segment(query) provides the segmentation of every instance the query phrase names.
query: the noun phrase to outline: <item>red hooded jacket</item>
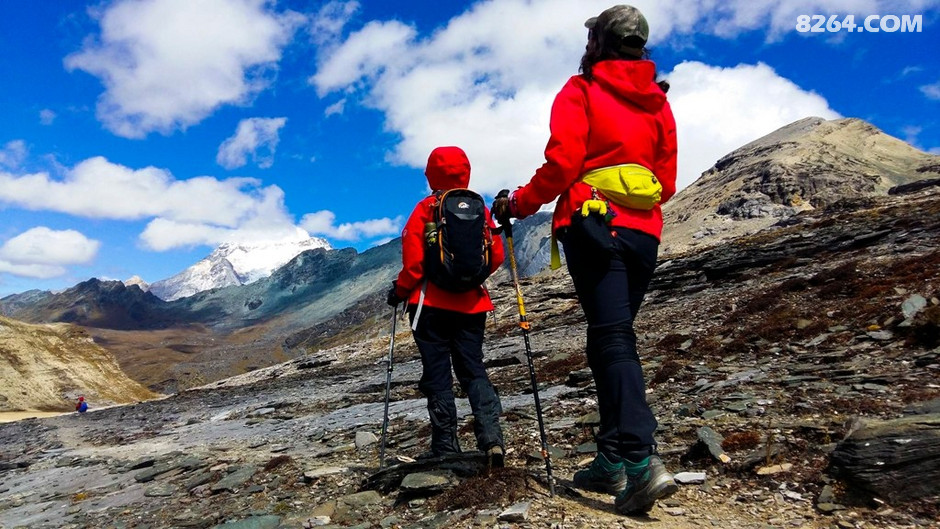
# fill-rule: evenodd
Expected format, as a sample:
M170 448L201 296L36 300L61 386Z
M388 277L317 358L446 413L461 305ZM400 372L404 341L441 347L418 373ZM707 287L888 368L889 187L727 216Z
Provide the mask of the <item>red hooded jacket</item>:
M403 267L398 276L396 294L411 304L418 304L424 278L425 240L424 230L426 223L434 221L433 205L437 198L432 194L417 204L402 232L402 251ZM468 187L470 176L470 163L464 151L457 147L438 147L431 152L425 173L432 191L438 191ZM424 305L469 314L489 311L494 308L487 291L483 286L467 292L457 293L443 290L428 280L425 294ZM491 273L498 269L505 257L501 238L494 234L491 258ZM487 207L486 216L490 228L495 228Z
M645 60L609 60L598 62L593 69L593 81L589 82L581 75L571 77L553 101L550 123L551 135L545 151L546 161L527 184L513 192L514 212L521 217L533 214L543 205L559 197L553 216L553 232L570 224L570 217L586 200L591 199L591 187L579 181L581 175L598 168L631 163L643 165L654 173L663 186L662 204L676 192L677 149L675 120L665 95L655 81L655 63ZM662 230L662 213L659 205L648 211L633 209L611 204L616 214L610 225L636 229L660 238Z

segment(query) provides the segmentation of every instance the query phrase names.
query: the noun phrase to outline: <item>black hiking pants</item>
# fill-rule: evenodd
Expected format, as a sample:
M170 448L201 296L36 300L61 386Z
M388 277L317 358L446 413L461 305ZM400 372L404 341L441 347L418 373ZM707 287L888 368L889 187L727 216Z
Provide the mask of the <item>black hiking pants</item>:
M461 388L468 398L474 418L474 431L478 449L484 451L496 445L504 446L499 420L502 410L500 400L484 369L482 347L487 313L469 314L424 306L413 334L422 359L423 372L419 384L419 390L428 398L428 410L432 428L431 452L435 455L461 451L457 439L457 414L453 389L452 367ZM412 304L409 308L410 319L414 321L416 306Z
M568 268L588 324L586 352L597 390L600 425L596 438L599 451L615 461L622 457L637 462L655 451L654 433L657 422L646 400L644 379L637 348L633 323L650 283L655 268L659 241L648 234L627 228L614 228L612 250L601 249L576 228L560 230L559 239L563 245Z

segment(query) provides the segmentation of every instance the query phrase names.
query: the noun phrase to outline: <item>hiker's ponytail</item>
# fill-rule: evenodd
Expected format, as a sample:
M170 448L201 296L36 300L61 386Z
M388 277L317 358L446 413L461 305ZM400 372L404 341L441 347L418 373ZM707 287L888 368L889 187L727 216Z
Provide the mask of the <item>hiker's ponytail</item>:
M590 30L585 52L582 57L579 70L584 78L588 81L593 81L593 66L603 60L649 60L651 56L650 50L645 47L645 43L637 37L628 37L617 42L615 48L601 41L594 30ZM639 50L639 56L634 53Z

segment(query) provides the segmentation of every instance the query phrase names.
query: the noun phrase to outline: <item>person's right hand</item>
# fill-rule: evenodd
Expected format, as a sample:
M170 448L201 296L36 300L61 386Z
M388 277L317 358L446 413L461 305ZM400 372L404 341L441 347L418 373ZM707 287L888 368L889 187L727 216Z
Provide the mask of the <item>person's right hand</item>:
M406 299L398 295L397 288L397 281L393 281L391 287L387 293L387 304L394 307L403 302L407 300Z
M509 197L509 189L502 189L496 196L491 208L491 212L494 219L501 225L508 224L511 217L513 216L512 213L511 201Z

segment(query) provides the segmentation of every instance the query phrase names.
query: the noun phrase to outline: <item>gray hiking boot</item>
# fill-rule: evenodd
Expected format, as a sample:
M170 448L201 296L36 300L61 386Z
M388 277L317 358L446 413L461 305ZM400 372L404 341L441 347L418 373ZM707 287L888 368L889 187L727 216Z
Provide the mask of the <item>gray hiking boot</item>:
M665 498L678 491L678 487L672 476L666 469L660 458L656 455L651 455L647 466L636 475L626 474L626 486L615 500L615 507L619 513L627 515L645 514L650 511L657 500Z
M616 495L628 485L623 462L611 463L600 451L587 469L580 470L575 473L573 479L574 485L579 488L585 490Z

